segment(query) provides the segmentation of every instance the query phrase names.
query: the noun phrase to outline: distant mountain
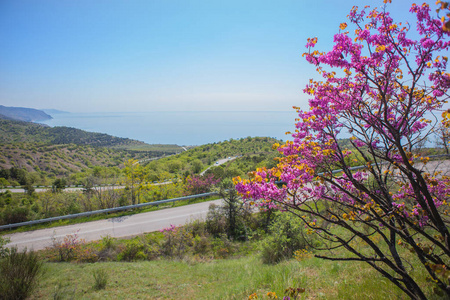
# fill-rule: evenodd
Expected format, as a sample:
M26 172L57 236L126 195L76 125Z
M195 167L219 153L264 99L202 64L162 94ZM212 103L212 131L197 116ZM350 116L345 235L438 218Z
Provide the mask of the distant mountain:
M43 111L35 109L30 108L16 107L7 107L0 104L0 118L4 119L30 122L41 121L52 119L52 117Z
M2 114L0 114L0 119L9 120L16 120L13 118L9 117Z
M41 110L50 115L59 114L67 114L71 112L64 111L53 109L41 109Z

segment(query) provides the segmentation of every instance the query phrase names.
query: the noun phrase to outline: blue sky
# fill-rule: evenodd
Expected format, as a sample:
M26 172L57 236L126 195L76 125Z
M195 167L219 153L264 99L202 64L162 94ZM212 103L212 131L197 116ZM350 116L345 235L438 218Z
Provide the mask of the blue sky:
M0 105L56 109L74 112L203 111L288 111L293 105L306 107L308 98L301 92L310 77L317 77L312 67L300 56L305 50L306 38L315 36L319 37L318 50L330 49L333 36L353 5L382 5L382 0L354 1L299 0L295 1L233 1L201 1L147 0L143 1L85 0L1 0L0 5ZM398 21L409 17L408 8L413 1L394 0L389 9Z

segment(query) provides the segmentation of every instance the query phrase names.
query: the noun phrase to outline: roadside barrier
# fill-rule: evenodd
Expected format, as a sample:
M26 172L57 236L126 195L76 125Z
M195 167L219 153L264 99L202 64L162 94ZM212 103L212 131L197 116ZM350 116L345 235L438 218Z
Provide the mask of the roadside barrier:
M61 220L70 219L98 214L114 212L122 211L131 209L142 208L147 206L151 206L156 205L192 199L220 195L216 192L209 192L211 193L206 193L188 196L176 198L143 203L132 205L123 206L106 209L92 211L80 213L48 218L43 219L3 225L0 226L0 230L6 229L10 229L23 226L34 225L42 223L57 221Z
M337 169L329 172L322 172L317 174L318 176L322 176L326 174L332 173L333 174L339 173L345 171L342 169ZM367 168L368 166L366 165L363 165L359 166L349 167L347 168L349 171L353 171ZM450 157L450 154L443 154L439 155L432 155L428 156L428 157L433 159L438 158ZM389 164L386 162L380 162L378 163L371 163L373 164L369 165L373 167L377 165L382 165ZM277 184L280 188L283 184L287 184L286 183L280 180L274 182Z

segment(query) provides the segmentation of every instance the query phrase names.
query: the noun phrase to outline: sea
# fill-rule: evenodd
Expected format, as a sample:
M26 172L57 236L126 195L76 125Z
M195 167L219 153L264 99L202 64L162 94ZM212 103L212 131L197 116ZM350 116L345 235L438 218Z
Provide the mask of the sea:
M284 141L293 139L286 132L295 130L295 119L298 114L294 111L230 111L220 112L216 111L210 112L203 111L155 112L129 112L75 113L51 113L53 119L40 122L52 126L66 126L81 129L86 131L104 133L114 136L138 140L150 144L174 144L182 146L191 146L219 142L231 139L236 139L250 137L273 137Z

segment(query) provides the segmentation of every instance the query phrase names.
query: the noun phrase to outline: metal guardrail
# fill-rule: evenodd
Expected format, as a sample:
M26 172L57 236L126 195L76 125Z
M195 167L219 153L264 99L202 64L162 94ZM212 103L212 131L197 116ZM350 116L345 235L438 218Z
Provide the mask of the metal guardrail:
M351 171L367 168L367 165L363 165L359 166L350 167L347 169ZM450 157L450 154L443 154L439 155L433 155L427 156L430 158L437 158L446 157ZM337 169L339 170L334 170L330 172L334 174L337 173L338 173L343 171L343 169ZM321 172L323 173L318 173L319 176L321 176L327 173L331 173L329 172ZM379 164L387 164L387 162L380 162ZM377 164L377 163L374 163L370 165L372 166L376 166Z
M347 169L351 171L367 168L367 165L363 165L359 166L350 167ZM427 157L432 158L450 157L450 154L442 154L440 155L431 155ZM331 173L334 174L339 173L345 171L342 169L338 169L336 170L332 170ZM285 182L281 181L275 181L275 185L276 184L280 186L283 184L287 184ZM323 172L316 174L319 176L323 176L324 174L328 174L331 172ZM380 162L379 164L387 164L387 162ZM376 166L377 164L375 163L374 163L370 165L372 166Z
M106 209L99 210L67 215L36 220L24 222L16 223L5 225L1 225L0 230L32 225L49 222L75 218L80 217L88 216L96 214L115 212L126 210L139 208L167 203L198 198L217 195L219 194L216 192L209 192L211 193L206 193L188 196L176 198L143 203L132 205L123 206Z

